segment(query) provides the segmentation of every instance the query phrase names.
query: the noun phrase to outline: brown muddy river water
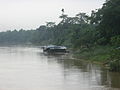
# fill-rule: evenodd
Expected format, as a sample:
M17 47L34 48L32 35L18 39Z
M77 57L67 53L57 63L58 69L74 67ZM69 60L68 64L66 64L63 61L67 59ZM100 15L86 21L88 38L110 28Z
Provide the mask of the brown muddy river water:
M40 48L38 47L33 46L29 47L23 46L11 46L7 47L0 47L0 90L120 90L120 73L118 73L110 72L101 67L101 66L89 63L79 60L71 59L71 55L70 54L62 55L52 55L44 54Z

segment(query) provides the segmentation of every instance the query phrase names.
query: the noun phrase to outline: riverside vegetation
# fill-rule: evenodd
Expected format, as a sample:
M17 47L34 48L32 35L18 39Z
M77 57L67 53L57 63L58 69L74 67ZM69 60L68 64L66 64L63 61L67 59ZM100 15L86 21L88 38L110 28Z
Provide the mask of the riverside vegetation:
M81 13L75 14L77 15L73 17L69 17L67 14L63 13L59 18L61 18L61 21L57 24L54 23L56 22L47 22L46 25L42 25L38 28L35 30L22 30L24 29L19 30L15 30L11 31L11 30L4 32L0 32L0 44L23 44L27 43L34 44L43 45L52 44L59 45L63 45L67 46L71 48L75 51L77 57L88 60L93 61L100 62L110 67L109 69L112 71L120 71L120 0L106 0L106 1L101 8L94 10L91 13L91 15L87 15L86 13Z

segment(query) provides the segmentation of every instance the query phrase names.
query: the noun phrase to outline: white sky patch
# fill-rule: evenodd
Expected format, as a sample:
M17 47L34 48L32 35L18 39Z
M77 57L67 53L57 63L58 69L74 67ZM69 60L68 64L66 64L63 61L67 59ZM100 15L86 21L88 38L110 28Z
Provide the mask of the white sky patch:
M22 28L27 30L29 29L33 29L37 28L41 25L44 24L49 21L58 22L60 20L59 17L61 14L61 9L63 8L65 9L65 13L69 15L70 16L74 16L78 13L80 12L84 12L88 14L90 14L91 10L94 10L100 8L105 1L106 0L0 0L0 31L11 30L17 29L21 29Z

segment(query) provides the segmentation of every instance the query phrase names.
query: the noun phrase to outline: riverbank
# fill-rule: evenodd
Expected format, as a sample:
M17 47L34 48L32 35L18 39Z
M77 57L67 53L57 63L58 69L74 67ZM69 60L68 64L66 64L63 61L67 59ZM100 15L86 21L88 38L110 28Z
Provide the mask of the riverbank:
M83 48L76 51L75 51L74 55L75 53L75 57L80 58L87 60L100 62L103 63L107 61L110 56L110 52L112 48L113 47L103 46L105 47L99 46L95 47L89 48Z
M113 50L115 49L111 46L95 46L97 47L85 48L80 49L76 50L73 51L75 51L74 56L76 58L86 60L90 62L91 62L103 65L103 66L108 68L109 70L114 71L118 71L116 72L120 71L120 64L119 60L120 62L119 54L120 52L116 51L114 52ZM117 63L116 61L117 59Z

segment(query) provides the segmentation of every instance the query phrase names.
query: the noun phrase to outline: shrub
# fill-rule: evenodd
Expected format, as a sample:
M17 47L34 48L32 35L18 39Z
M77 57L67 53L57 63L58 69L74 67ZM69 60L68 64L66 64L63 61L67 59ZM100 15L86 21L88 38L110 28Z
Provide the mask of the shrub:
M106 45L107 43L107 39L103 37L97 40L97 44L102 45Z
M110 64L110 70L113 71L120 71L120 48L115 48L117 49L112 50L110 60L109 66Z
M114 46L119 46L120 44L120 35L116 36L115 36L111 38L111 44Z

